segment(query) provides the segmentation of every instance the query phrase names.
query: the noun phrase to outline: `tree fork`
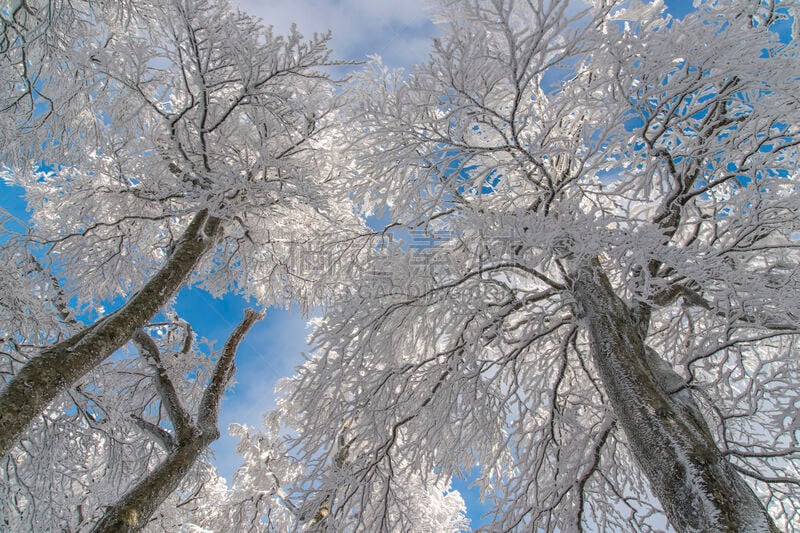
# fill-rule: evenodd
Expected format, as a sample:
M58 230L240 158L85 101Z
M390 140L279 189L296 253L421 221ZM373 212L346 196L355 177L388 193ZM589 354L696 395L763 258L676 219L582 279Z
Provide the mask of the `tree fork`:
M162 268L134 295L122 307L67 339L43 350L19 371L0 393L0 455L5 455L31 423L61 392L81 378L115 351L127 343L138 329L144 326L183 285L203 256L213 245L220 228L220 219L212 216L204 209L195 215Z
M764 532L777 533L778 529L753 491L719 450L704 420L691 416L659 383L648 363L647 349L627 306L614 292L598 261L594 260L591 264L580 267L573 277L573 292L579 311L588 331L592 356L615 414L624 431L633 454L650 482L651 488L660 501L671 524L680 532L728 532L747 533Z
M264 314L247 308L244 318L227 340L199 406L196 424L174 394L174 388L168 376L159 372L161 368L156 368L157 374L154 379L163 383L159 390L174 427L174 445L163 462L130 490L114 505L110 507L93 529L91 533L131 533L139 531L146 526L154 512L179 485L206 447L219 438L218 419L219 405L225 390L233 375L235 355L239 344L250 329ZM150 352L149 356L159 361L158 349L152 341L142 343ZM172 390L168 395L164 395L164 390ZM152 343L151 347L145 346Z

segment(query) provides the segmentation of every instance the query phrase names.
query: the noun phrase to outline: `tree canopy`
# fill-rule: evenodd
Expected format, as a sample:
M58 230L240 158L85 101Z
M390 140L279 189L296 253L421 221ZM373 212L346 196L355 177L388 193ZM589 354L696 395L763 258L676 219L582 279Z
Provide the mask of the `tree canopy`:
M443 34L430 60L405 77L375 64L353 86L351 147L359 169L353 188L355 200L365 211L388 208L394 223L382 245L374 248L352 294L326 313L315 332L315 355L284 386L283 409L300 431L293 443L319 472L308 492L340 503L330 529L337 530L354 502L391 500L399 471L432 472L445 478L481 466L477 482L493 505L488 531L654 530L667 519L679 531L761 531L791 528L798 520L798 464L796 398L798 309L798 110L795 94L800 74L796 41L785 34L788 6L742 2L707 2L681 20L671 19L660 2L613 4L445 1ZM346 448L348 458L341 466L331 459ZM363 531L380 529L376 523L363 523ZM341 434L346 447L326 435Z
M3 220L0 307L4 387L0 392L0 442L5 455L0 495L7 526L29 530L104 531L123 523L132 530L460 531L468 527L463 502L451 479L470 475L491 507L483 527L489 531L795 531L800 520L799 336L800 332L800 105L800 14L792 1L706 0L679 20L660 1L439 0L436 18L441 31L429 59L406 72L389 69L376 58L340 83L330 78L327 36L280 35L222 0L129 2L124 4L22 1L4 9L1 71L4 179L25 189L31 221ZM188 285L250 297L259 305L321 306L306 362L279 385L279 405L262 429L233 426L244 462L228 488L202 453L218 435L215 409L232 373L236 334L217 352L174 312L174 295ZM170 490L134 509L158 475L177 464Z

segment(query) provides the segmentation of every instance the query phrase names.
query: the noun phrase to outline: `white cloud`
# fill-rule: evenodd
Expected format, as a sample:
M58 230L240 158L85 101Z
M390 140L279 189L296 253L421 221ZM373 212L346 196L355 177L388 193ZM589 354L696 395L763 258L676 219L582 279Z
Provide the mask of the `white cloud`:
M436 30L429 17L430 9L426 0L295 0L288 2L284 0L239 0L241 10L264 19L265 24L273 26L278 33L286 33L293 22L297 24L298 30L305 35L333 31L332 45L336 58L344 60L364 60L369 54L380 54L386 64L401 67L408 67L427 58L430 48L431 39Z

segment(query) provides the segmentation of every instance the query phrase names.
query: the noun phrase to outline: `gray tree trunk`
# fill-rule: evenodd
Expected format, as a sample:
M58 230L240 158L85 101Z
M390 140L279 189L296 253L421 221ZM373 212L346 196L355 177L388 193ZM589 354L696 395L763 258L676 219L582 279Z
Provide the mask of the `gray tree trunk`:
M57 396L131 339L134 333L149 321L183 285L202 257L214 244L220 225L219 218L209 216L206 209L195 215L164 266L135 294L121 308L67 339L43 350L22 368L0 393L0 455L5 455L29 425Z
M660 501L671 524L678 532L736 532L740 533L771 532L778 533L778 529L755 494L719 450L705 421L688 398L679 394L670 395L652 365L657 355L645 346L638 327L627 306L614 292L597 261L579 268L573 279L574 297L589 334L592 356L615 414L624 431L630 448L649 480L651 488Z
M179 444L156 469L140 482L112 507L108 509L106 513L93 529L93 533L130 533L137 532L144 528L155 511L171 493L175 491L184 477L206 447L217 438L203 435L184 444Z

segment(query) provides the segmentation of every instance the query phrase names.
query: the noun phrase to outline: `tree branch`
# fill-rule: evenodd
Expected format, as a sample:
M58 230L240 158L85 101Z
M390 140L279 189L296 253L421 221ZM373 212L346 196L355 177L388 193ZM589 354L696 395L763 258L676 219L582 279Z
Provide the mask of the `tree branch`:
M205 434L218 434L218 414L219 404L226 388L234 372L235 367L234 358L239 344L252 326L264 317L264 312L257 312L251 309L246 309L244 318L227 340L216 366L210 382L204 392L198 411L198 425Z
M0 393L0 455L6 454L18 437L36 416L44 410L66 387L70 386L131 339L138 329L144 326L183 285L207 251L214 245L216 236L221 232L221 219L209 215L208 210L202 210L194 216L162 268L118 310L81 330L70 338L44 349L24 366Z
M152 436L163 446L166 451L171 452L176 448L177 444L174 438L169 432L155 424L152 423L135 414L131 414L130 416L138 426Z
M165 409L174 427L175 433L175 439L179 444L190 438L193 432L193 426L191 416L182 405L178 394L166 369L163 365L158 347L150 335L139 329L134 335L132 340L144 357L149 360L151 365L155 371L155 378L156 388L160 396L162 405Z

